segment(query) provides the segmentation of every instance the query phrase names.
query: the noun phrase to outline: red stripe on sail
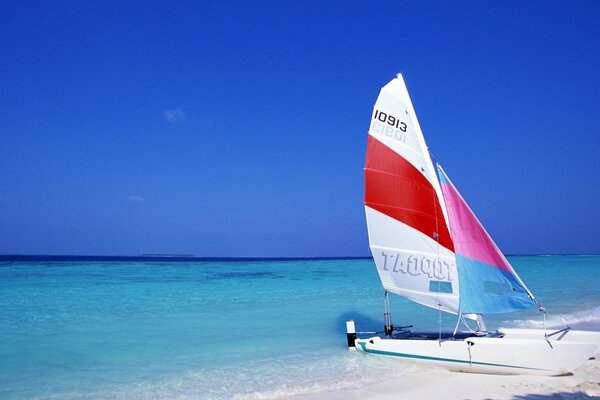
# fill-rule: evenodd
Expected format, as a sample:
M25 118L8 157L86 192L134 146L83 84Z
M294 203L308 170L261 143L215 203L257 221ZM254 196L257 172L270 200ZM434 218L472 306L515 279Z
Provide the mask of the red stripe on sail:
M438 198L432 185L422 173L403 157L373 137L369 134L365 174L365 205L378 211L421 232L436 241L435 232L437 232L437 239L441 245L454 252L454 247L439 202Z

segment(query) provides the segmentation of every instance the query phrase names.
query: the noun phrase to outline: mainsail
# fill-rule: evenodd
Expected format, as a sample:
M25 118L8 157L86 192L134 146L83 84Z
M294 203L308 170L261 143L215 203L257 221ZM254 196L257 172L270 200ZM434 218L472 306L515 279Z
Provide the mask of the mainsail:
M441 188L403 79L400 74L382 89L375 105L370 126L365 172L365 204L370 246L382 283L385 289L427 306L454 313L459 311L459 285L453 246L446 220Z
M531 307L536 304L531 293L499 250L440 167L434 167L402 76L399 75L382 89L374 107L369 133L365 172L365 204L370 246L383 287L387 290L427 306L451 313L474 314L502 313Z

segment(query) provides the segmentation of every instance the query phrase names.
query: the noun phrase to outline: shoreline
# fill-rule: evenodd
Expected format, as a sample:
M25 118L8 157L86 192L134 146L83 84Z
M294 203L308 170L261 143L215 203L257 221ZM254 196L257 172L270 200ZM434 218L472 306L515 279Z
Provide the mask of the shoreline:
M453 372L435 368L410 373L401 377L367 385L361 388L277 397L278 400L387 400L398 399L400 394L403 398L430 400L439 400L440 394L446 399L493 400L514 399L587 399L600 398L600 360L592 358L572 374L559 376L511 375L495 375ZM407 364L399 363L399 368Z

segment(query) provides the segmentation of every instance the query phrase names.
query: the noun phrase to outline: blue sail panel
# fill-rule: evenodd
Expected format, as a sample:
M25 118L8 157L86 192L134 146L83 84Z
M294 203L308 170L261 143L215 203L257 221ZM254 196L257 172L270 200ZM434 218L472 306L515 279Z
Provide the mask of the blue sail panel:
M476 314L496 314L516 311L530 308L535 306L527 291L511 273L480 261L455 253L459 278L460 298L460 311L465 314L471 313Z

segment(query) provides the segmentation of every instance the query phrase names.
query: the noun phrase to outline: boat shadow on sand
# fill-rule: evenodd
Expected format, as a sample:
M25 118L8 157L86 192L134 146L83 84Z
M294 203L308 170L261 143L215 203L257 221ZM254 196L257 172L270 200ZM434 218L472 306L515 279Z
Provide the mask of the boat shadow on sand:
M571 400L592 399L596 399L600 398L600 397L596 396L591 396L581 391L576 392L557 392L545 394L531 394L517 395L512 397L512 400L543 400L558 399Z

